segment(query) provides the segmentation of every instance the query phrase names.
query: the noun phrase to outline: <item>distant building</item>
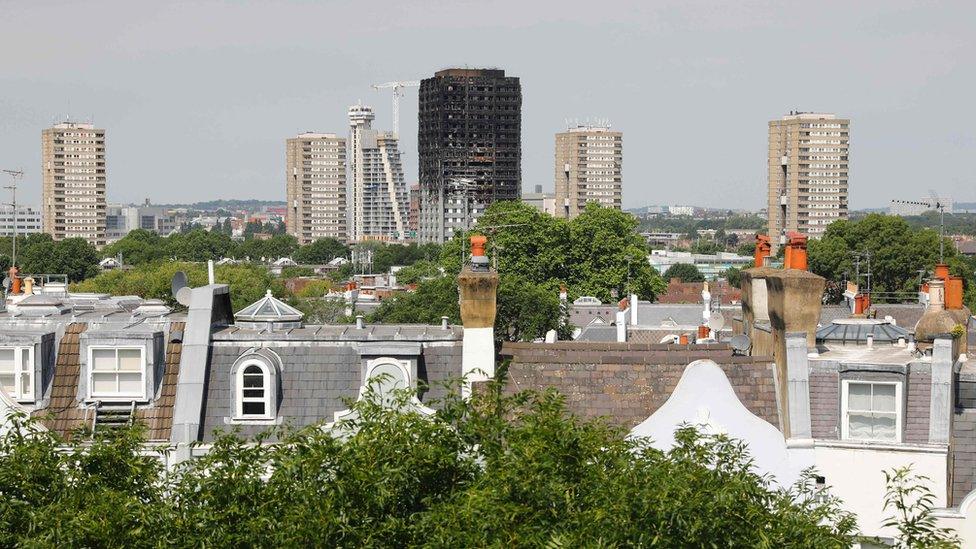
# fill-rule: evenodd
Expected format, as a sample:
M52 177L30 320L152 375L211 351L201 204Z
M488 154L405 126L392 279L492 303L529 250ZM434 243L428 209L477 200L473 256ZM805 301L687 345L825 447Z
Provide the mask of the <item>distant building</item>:
M672 205L667 207L668 214L675 216L694 216L696 212L696 208L692 206Z
M32 207L24 206L18 206L16 217L11 206L0 206L0 237L9 237L14 235L14 222L16 218L16 235L22 235L40 233L42 230L42 221L40 211Z
M398 147L398 135L391 132L380 132L371 128L375 116L371 107L359 104L349 107L350 134L349 143L350 151L349 160L351 180L349 186L349 237L352 242L371 240L405 240L407 231L408 199Z
M952 199L938 198L924 198L917 201L891 200L888 210L888 215L909 216L918 216L930 211L936 211L940 206L945 213L949 214L953 213L953 203Z
M98 248L106 244L106 187L105 130L96 128L91 124L64 122L42 131L42 206L43 230L57 240L75 237L83 238Z
M137 229L149 230L166 237L178 229L176 219L166 208L159 206L152 206L147 199L143 205L108 205L106 212L106 238L108 242L114 242L124 237L130 232Z
M849 120L837 118L834 114L792 112L780 119L769 122L768 174L768 209L769 231L775 249L784 242L788 232L798 232L814 238L820 237L831 223L848 217Z
M346 139L333 134L307 132L286 140L286 179L287 211L286 224L288 232L296 237L302 245L322 238L334 238L345 242L347 236Z
M724 271L731 267L742 269L751 267L754 263L754 258L750 256L741 256L733 253L723 252L716 254L696 254L688 252L681 252L666 250L653 250L648 257L649 262L659 273L663 274L672 266L679 263L695 265L705 278L710 280L720 277Z
M440 71L422 81L419 92L419 125L418 129L419 169L421 192L419 241L441 243L450 239L456 231L464 231L473 226L486 207L495 201L518 200L521 195L521 90L519 79L497 69L467 69L453 68Z
M542 189L542 185L536 185L534 193L523 193L522 200L523 202L532 206L541 211L550 215L555 215L555 210L556 202L554 193L545 193Z
M558 217L573 219L582 212L588 202L595 202L602 206L621 209L622 191L622 132L610 130L609 126L577 126L555 135L555 193Z

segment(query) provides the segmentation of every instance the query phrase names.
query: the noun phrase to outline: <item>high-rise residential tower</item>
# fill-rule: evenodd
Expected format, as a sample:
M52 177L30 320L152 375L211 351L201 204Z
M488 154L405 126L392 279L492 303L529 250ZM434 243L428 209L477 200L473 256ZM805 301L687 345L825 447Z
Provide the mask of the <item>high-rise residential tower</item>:
M580 214L588 202L595 202L602 206L622 209L622 132L610 130L609 126L576 126L555 135L555 199L557 216L572 219Z
M814 238L822 236L828 225L834 221L848 218L849 120L837 118L834 114L792 112L781 119L769 121L768 180L768 211L769 233L776 248L785 241L787 233L798 232Z
M349 164L350 168L349 203L349 237L351 241L380 240L384 241L403 240L407 237L408 194L404 180L398 144L398 136L391 132L380 132L371 128L374 115L371 107L359 104L349 108L350 132L349 144L350 150Z
M486 207L495 201L518 200L521 195L521 91L519 79L497 69L445 69L422 81L419 92L419 179L421 190L419 241L424 242L443 242L451 238L456 231L464 231L473 226Z
M321 238L334 238L344 242L347 238L346 139L332 134L306 132L286 141L286 187L287 205L286 224L288 232L296 237L300 243L306 244Z
M96 128L91 124L64 122L42 131L42 208L43 230L57 240L75 237L83 238L96 247L106 245L106 185L105 130Z

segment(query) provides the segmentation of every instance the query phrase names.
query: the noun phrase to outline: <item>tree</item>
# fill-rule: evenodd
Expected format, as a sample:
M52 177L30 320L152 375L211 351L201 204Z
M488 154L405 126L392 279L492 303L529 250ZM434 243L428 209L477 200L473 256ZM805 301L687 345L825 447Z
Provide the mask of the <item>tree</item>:
M705 278L696 266L692 264L680 263L676 263L667 269L663 275L664 279L669 281L673 279L678 279L683 282L703 282Z
M109 245L102 250L102 257L116 257L121 253L123 262L130 265L138 265L166 258L167 254L166 244L167 240L152 231L144 229L135 229L119 240Z
M339 241L333 238L321 238L299 248L292 254L292 259L300 264L312 265L325 264L337 257L349 257L349 249Z
M932 513L935 497L930 488L930 478L913 474L910 466L885 471L886 491L884 509L892 511L882 526L898 529L899 535L897 540L899 548L960 548L960 540L951 529L939 527Z
M877 214L870 214L858 221L840 220L829 225L823 237L808 243L808 260L811 271L839 284L848 280L854 281L857 269L855 265L856 255L861 255L861 275L867 270L867 254L870 254L872 297L873 302L896 302L915 299L923 275L932 270L939 259L939 233L929 229L914 229L900 217ZM963 277L969 299L966 304L974 306L972 290L974 279L972 265L958 254L948 239L944 247L946 260L953 274ZM861 285L865 285L866 280L860 280Z
M741 270L735 267L730 267L723 272L723 277L725 278L729 285L738 288L741 284Z
M397 283L402 285L407 284L415 284L424 280L431 279L442 275L439 264L431 261L422 260L401 269L396 274Z
M447 316L452 323L460 323L459 297L457 280L449 275L422 283L415 292L405 292L384 300L381 304L369 317L370 321L391 324L439 324L442 316Z
M62 274L67 275L69 281L79 281L95 275L98 271L99 256L94 247L82 238L69 238L56 242L46 239L30 244L17 259L21 265L21 272L25 274Z
M490 382L465 401L453 390L434 417L382 408L370 391L354 406L358 416L341 439L315 425L299 430L280 428L274 433L280 444L255 444L232 433L216 436L207 453L165 474L162 462L139 451L145 439L144 429L101 430L89 441L84 435L65 442L28 424L0 439L0 536L9 546L354 547L502 547L642 547L761 547L851 547L855 520L839 508L836 498L815 489L811 474L791 489L779 489L752 471L752 461L744 445L721 435L704 435L688 427L677 430L673 449L661 452L600 420L584 420L568 413L564 398L553 391L503 394L501 382Z

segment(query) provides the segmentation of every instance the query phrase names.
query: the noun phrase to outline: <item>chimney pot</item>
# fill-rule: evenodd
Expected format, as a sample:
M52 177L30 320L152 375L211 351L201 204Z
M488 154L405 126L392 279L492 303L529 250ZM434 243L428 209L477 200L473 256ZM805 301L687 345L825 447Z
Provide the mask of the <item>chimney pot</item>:
M770 237L768 235L758 234L756 236L756 245L754 257L754 268L764 267L766 258L770 255L771 251Z
M364 329L365 326L364 317L363 315L357 315L356 318L356 328L359 329Z
M449 322L448 324L449 317L445 316L441 316L441 327L443 330L447 330L449 326Z

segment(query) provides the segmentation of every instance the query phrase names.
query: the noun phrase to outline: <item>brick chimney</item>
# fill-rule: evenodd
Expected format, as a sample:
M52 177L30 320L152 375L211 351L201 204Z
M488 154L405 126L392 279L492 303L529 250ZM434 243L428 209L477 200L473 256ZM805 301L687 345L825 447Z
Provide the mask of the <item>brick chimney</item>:
M485 254L486 237L478 235L471 237L471 258L469 263L464 266L458 277L460 300L460 310L463 326L462 375L466 378L462 389L464 396L470 395L471 383L492 378L495 372L494 324L496 316L496 298L499 279L497 273L492 270Z

